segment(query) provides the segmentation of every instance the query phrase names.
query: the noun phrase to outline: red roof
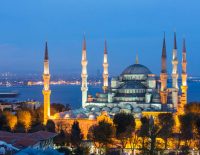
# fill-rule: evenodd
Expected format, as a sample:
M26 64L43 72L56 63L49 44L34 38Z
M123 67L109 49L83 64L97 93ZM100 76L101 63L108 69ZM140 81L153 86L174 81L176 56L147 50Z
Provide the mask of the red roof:
M20 149L21 148L25 148L29 146L32 146L36 144L40 141L47 140L47 139L55 137L58 134L54 133L45 131L40 131L33 133L12 133L4 131L0 131L0 141L4 141L9 144L11 144L16 147Z

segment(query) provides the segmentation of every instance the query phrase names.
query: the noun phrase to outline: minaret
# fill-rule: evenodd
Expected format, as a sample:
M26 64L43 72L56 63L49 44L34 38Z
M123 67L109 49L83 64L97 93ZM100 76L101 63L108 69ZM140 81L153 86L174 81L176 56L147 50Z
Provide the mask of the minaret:
M87 65L88 61L87 63L86 50L86 40L84 35L84 37L82 51L82 62L81 60L82 67L82 71L81 75L82 79L82 85L81 89L82 93L82 105L83 109L85 106L86 101L87 103L87 93L88 89L87 84L87 76L88 78L87 69Z
M172 74L172 87L178 89L178 71L177 67L178 63L177 54L177 50L176 37L176 33L174 33L174 45L173 52L172 67L173 67Z
M107 48L107 44L105 40L104 50L104 54L103 65L103 91L106 92L108 88L108 59Z
M178 63L177 54L177 48L176 37L176 33L174 33L174 46L172 54L173 55L172 58L172 102L175 109L177 108L178 100L178 71L177 67Z
M182 84L181 89L182 91L180 107L179 113L182 114L184 113L184 107L187 103L187 87L188 89L187 84L187 70L186 72L187 67L186 52L185 38L184 40L183 38L183 44L182 59Z
M43 77L44 87L42 93L43 91L44 101L44 117L43 124L46 124L48 119L49 119L50 115L50 97L51 91L49 85L50 85L50 81L49 66L48 50L47 41L45 47L44 63L44 70Z
M164 35L163 43L162 54L162 58L161 56L162 61L161 63L162 67L160 76L161 86L160 94L161 98L161 102L162 104L166 104L167 102L167 76L168 78L167 73L167 69L166 64L167 66L166 57L167 59L166 50L166 46L165 37L165 33Z

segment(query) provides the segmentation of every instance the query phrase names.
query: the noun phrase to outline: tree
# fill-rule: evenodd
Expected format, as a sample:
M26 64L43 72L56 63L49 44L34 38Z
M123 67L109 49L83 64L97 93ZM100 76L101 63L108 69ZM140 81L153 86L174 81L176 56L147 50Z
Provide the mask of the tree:
M73 155L90 155L90 151L89 147L81 147L83 146L75 148L72 152Z
M139 130L137 130L133 132L131 137L127 140L129 140L129 142L132 152L133 155L134 153L134 151L137 147L138 149L139 138L138 134L139 136Z
M150 117L149 122L149 133L150 145L150 149L149 151L150 155L154 155L155 154L156 144L156 139L160 133L162 128L158 126L158 125L154 123L154 121L153 117Z
M164 150L165 149L167 149L168 143L168 137L169 139L172 135L173 129L173 127L175 123L173 116L173 114L171 113L162 113L158 115L158 124L161 129L159 136L164 140L165 144Z
M70 149L69 149L65 147L61 147L57 149L58 151L65 154L66 155L71 155L71 153Z
M82 143L83 135L81 132L81 129L80 129L78 121L74 121L74 122L71 129L71 136L70 137L72 146L75 146L76 148L80 147L81 141Z
M37 109L33 110L30 111L32 116L32 123L35 127L35 124L37 126L38 125L42 125L43 123L42 124L43 120L44 117L43 116L44 109L43 111L43 106L38 107Z
M158 125L154 123L154 121L153 117L148 118L146 117L142 117L141 120L142 125L141 126L139 131L139 135L142 139L142 148L143 154L146 154L146 150L147 152L148 150L150 155L154 155L155 154L156 144L156 139L160 133L162 128L158 126Z
M121 145L122 152L124 152L124 148L126 147L128 141L129 140L127 139L132 137L132 133L134 132L136 124L135 125L135 120L132 114L126 113L119 113L114 116L113 122L116 128L116 138L120 141Z
M181 118L180 116L181 126L181 130L180 139L186 142L183 147L183 148L187 148L190 149L191 145L195 143L197 148L200 150L200 128L198 123L200 120L200 103L198 102L193 102L191 103L186 105L185 107L185 111L186 113Z
M7 119L7 124L9 127L12 132L14 130L16 125L17 125L17 117L15 115L11 114L9 114L8 116L7 114L6 121Z
M25 132L29 132L28 131L31 127L31 115L29 111L18 111L17 116L19 124L20 123L24 126Z
M190 141L193 137L193 130L192 115L190 114L187 114L179 116L180 124L180 137L182 141L183 139L184 143L185 141L184 146L188 147L190 146L190 142L192 141Z
M50 132L55 132L55 124L52 120L48 120L46 126L46 130Z
M108 145L112 143L112 139L114 135L114 129L112 124L107 122L104 120L99 122L98 123L98 124L92 126L89 131L88 138L89 139L93 142L95 146L101 149L105 149L105 152L107 152L107 149Z
M54 115L56 113L66 111L71 110L70 105L68 104L64 105L60 103L52 103L51 105L51 109L50 112L51 110L51 115Z
M139 120L141 121L141 126L139 130L139 135L142 139L142 149L144 153L147 148L145 144L146 139L148 139L149 135L149 119L147 117L143 117Z
M0 115L0 130L4 130L7 125L6 117L4 113L3 113L1 114Z
M55 144L60 147L62 147L69 146L70 140L70 134L62 129L61 129L58 134L54 139L54 144Z
M195 124L196 128L196 135L197 143L197 147L199 151L199 155L200 153L200 117L199 115L198 119L197 119Z
M185 105L185 110L186 114L191 113L196 114L200 114L200 103L198 102L193 102Z
M9 111L5 111L1 113L0 116L0 130L9 130L13 131L17 123L17 119L15 115L14 115Z

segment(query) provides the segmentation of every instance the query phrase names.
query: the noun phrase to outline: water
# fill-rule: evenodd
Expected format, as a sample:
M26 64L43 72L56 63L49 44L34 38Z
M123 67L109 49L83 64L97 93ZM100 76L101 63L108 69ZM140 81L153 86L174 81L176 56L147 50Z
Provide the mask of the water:
M57 103L70 104L72 108L77 108L81 107L81 90L80 85L51 85L51 103ZM43 86L15 86L11 87L0 87L0 92L5 92L16 91L20 93L20 95L12 100L17 100L22 101L30 99L31 100L35 100L41 102L43 102L43 97L42 92ZM200 82L189 82L188 85L188 100L189 102L194 101L200 101ZM101 86L99 85L95 86L89 86L89 94L95 95L96 93L101 91Z
M55 103L70 104L72 108L77 108L81 107L81 86L79 85L51 85L51 103ZM41 102L43 102L43 97L42 92L43 86L38 85L36 86L20 86L4 87L0 87L0 92L10 92L12 91L19 92L19 96L15 97L17 98L9 99L10 100L24 101L27 100L35 100ZM101 86L89 86L89 90L88 94L95 95L96 93L101 91Z

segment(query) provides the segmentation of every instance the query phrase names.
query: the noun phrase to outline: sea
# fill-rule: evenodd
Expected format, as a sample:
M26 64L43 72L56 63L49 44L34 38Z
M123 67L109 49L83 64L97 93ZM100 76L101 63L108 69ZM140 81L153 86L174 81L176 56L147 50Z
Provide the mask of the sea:
M79 85L51 85L51 103L61 103L65 105L68 104L74 109L82 107L81 106L81 86ZM7 100L15 102L17 101L21 101L34 100L42 103L43 101L43 97L42 92L43 86L41 85L38 85L34 86L12 86L8 87L4 86L0 86L0 92L17 92L20 94L16 97L11 99L5 99ZM194 102L199 101L200 103L200 82L188 82L188 101L190 102ZM100 85L90 85L88 90L88 94L94 95L99 92L102 92L102 86Z

